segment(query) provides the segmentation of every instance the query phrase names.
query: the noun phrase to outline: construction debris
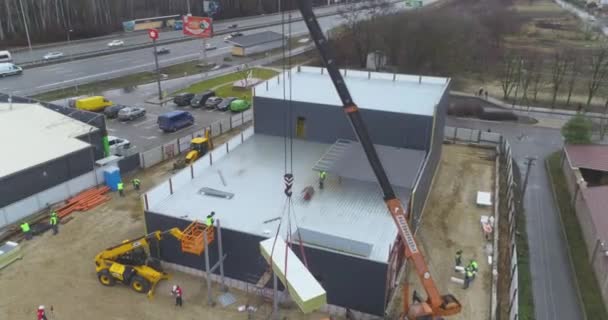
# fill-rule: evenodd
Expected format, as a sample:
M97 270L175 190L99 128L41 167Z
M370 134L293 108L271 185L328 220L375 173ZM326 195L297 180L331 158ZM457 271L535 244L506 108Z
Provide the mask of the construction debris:
M199 190L198 194L203 194L209 196L218 197L227 199L231 199L235 196L234 195L233 193L226 192L212 188L204 187Z
M105 194L109 192L110 188L106 186L102 187L89 189L67 200L65 205L64 205L57 210L58 217L61 218L67 217L67 216L76 211L86 211L99 205L110 200L110 197Z

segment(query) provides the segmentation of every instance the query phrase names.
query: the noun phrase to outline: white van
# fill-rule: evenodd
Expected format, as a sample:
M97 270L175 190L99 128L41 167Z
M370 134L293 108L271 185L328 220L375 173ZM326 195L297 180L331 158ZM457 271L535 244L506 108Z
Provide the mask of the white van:
M20 67L12 63L0 63L0 77L3 77L13 75L19 75L23 73L23 69Z
M0 63L8 62L12 62L12 57L9 51L0 51Z

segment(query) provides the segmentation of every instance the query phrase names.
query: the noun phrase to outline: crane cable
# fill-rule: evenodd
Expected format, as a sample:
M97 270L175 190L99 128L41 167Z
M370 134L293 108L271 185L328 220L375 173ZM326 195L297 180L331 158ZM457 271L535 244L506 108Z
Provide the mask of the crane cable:
M293 135L292 80L291 74L292 68L292 62L291 57L292 49L291 45L292 25L292 20L291 13L288 14L288 37L285 37L285 11L283 7L281 11L282 37L283 41L282 48L282 74L278 76L283 78L283 100L287 105L287 112L285 112L284 127L284 172L283 181L285 186L284 191L286 198L277 228L270 255L270 265L272 268L272 262L276 245L285 214L287 213L286 229L287 227L285 254L285 264L284 266L285 276L287 278L288 252L291 248L292 240L292 215L294 220L301 254L307 269L308 269L308 260L306 256L299 228L297 222L297 217L292 199L294 178L293 171ZM287 83L286 76L289 82L289 96L287 93ZM289 158L289 171L288 168L288 156ZM285 54L288 50L289 55Z

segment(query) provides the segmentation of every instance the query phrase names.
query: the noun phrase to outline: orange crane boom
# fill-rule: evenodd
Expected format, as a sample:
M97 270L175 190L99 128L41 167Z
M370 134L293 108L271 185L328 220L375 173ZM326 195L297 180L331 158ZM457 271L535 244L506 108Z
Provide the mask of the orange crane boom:
M452 294L441 295L430 273L424 257L420 251L408 223L408 214L401 202L396 196L371 140L358 108L353 101L345 82L336 64L335 57L312 9L312 4L310 0L296 0L300 11L323 62L342 102L343 108L364 151L384 195L384 200L397 226L399 235L404 242L406 258L414 263L415 269L428 297L425 302L415 303L410 306L406 302L403 318L421 320L457 314L461 311L461 305ZM409 293L403 298L407 300Z

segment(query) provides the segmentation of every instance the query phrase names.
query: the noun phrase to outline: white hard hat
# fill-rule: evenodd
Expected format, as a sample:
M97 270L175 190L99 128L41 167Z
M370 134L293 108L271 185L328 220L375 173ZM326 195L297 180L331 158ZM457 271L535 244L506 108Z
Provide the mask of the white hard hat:
M173 290L175 291L177 289L177 285L173 285Z
M38 310L44 310L45 309L44 305L40 305L38 308Z

